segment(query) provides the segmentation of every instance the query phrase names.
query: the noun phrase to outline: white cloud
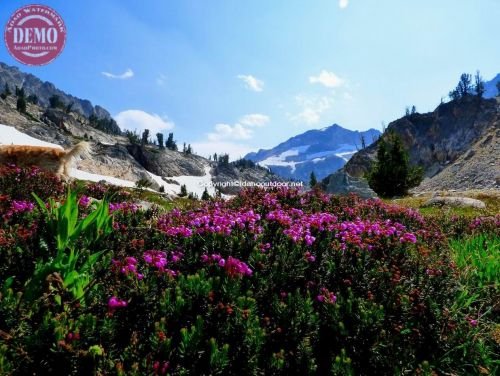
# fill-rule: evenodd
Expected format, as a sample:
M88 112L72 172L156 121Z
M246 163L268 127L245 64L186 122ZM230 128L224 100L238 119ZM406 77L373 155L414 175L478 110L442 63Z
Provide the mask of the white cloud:
M106 72L101 72L101 74L108 78L113 79L118 79L123 80L132 78L134 75L134 71L133 73L132 69L128 68L124 73L117 75L112 73Z
M211 133L208 133L208 139L211 141L234 140L241 140L250 139L252 136L252 130L246 128L240 124L236 124L233 126L226 124L220 123L215 125L215 132Z
M253 138L253 127L261 127L266 125L270 120L269 116L263 114L255 113L253 114L248 114L241 117L238 122L233 125L222 123L216 124L214 128L214 132L208 133L207 136L209 141L236 140L245 140Z
M161 74L157 77L156 82L158 86L163 86L165 85L167 80L167 76L163 74Z
M270 120L269 116L262 114L257 113L253 114L248 114L243 116L239 119L239 123L243 125L251 127L255 126L257 127L261 127L267 124Z
M343 9L347 8L349 4L349 0L339 0L339 6L342 10Z
M332 72L330 72L326 70L322 70L318 76L310 76L309 78L309 82L313 84L317 83L321 84L326 87L330 88L334 88L342 86L344 84L344 80Z
M206 157L211 156L215 153L220 154L229 154L230 160L234 160L244 156L250 152L255 150L255 148L252 148L247 145L238 143L221 141L202 141L190 143L195 153L198 155Z
M245 87L250 90L257 92L259 92L263 91L264 83L264 82L251 75L239 75L236 77L240 79L245 83Z
M311 97L303 95L299 95L294 98L301 109L301 110L298 114L289 116L292 121L298 124L305 124L309 126L319 123L321 119L321 115L330 108L333 103L333 99L325 96L319 97Z
M149 129L150 133L153 137L156 133L171 129L174 127L174 123L165 117L162 117L156 114L152 114L139 110L132 110L123 111L117 114L114 118L122 130L136 131L141 134L144 129Z

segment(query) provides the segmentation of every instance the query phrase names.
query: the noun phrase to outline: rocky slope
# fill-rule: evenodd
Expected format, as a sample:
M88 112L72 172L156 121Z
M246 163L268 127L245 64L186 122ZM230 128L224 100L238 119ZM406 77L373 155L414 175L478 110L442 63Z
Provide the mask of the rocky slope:
M24 88L26 95L35 94L39 99L38 104L28 103L26 114L19 113L16 109L17 98L14 93L0 100L0 124L14 127L22 133L43 141L66 148L82 140L88 141L93 149L91 158L78 161L76 168L83 171L105 177L116 178L133 183L142 179L150 180L153 189L159 189L162 185L168 193L178 193L182 184L187 185L188 192L192 192L200 196L204 186L217 176L218 181L228 178L255 181L270 179L272 175L265 169L236 169L227 174L217 172L217 164L199 156L166 149L160 149L154 145L143 145L131 144L128 138L111 129L106 132L97 128L91 117L102 116L110 118L108 112L98 106L93 107L90 102L66 94L49 83L44 83L34 76L23 73L0 62L0 85L7 81L13 93L15 85ZM48 99L53 94L59 95L65 101L73 101L75 104L69 113L60 108L49 108ZM0 144L8 144L12 142L0 134ZM209 187L209 193L214 194L216 189Z
M49 98L57 94L63 103L67 105L73 102L72 110L88 118L92 115L101 118L110 119L111 117L108 111L99 106L95 106L88 100L81 99L67 93L57 88L51 82L44 82L35 76L21 71L16 67L0 62L0 91L3 91L6 83L12 92L14 92L15 87L24 88L26 95L28 96L33 94L37 96L40 106L45 108L49 106Z
M292 178L296 180L309 181L311 172L315 172L316 178L321 179L342 167L357 150L361 148L362 138L367 145L379 138L380 132L374 129L363 132L347 130L335 124L319 130L311 130L293 137L269 150L260 150L256 153L249 153L245 158L253 161L268 168L275 173L285 178Z
M494 188L499 186L500 174L500 102L499 98L478 100L472 96L467 98L442 104L433 112L406 116L389 124L388 130L393 131L400 135L406 148L409 150L410 162L422 166L425 172L425 179L417 190L465 189L474 188ZM368 170L375 159L378 142L355 154L345 166L346 172L353 176L362 177Z

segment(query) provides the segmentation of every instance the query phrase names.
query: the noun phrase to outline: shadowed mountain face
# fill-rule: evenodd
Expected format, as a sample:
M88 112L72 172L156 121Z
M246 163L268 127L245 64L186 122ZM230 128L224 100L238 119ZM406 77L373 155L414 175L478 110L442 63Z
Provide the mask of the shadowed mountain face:
M415 114L403 117L389 124L388 130L396 132L401 138L409 152L410 162L419 165L424 168L426 178L418 189L423 190L451 189L486 188L498 187L500 180L500 98L479 100L476 96L470 96L465 98L440 105L432 112L424 114ZM369 169L376 157L378 141L365 149L356 153L345 166L346 172L353 176L362 177Z
M487 98L495 98L498 94L498 92L497 83L500 82L500 73L499 73L492 80L485 83L485 92L484 97Z
M16 67L10 66L4 63L0 62L0 91L3 92L6 84L13 93L16 87L24 89L26 96L36 95L39 107L48 108L50 105L50 98L53 96L58 96L62 105L66 106L71 104L71 110L74 112L89 118L92 116L98 119L109 120L111 121L111 117L108 111L98 105L94 106L89 100L81 99L67 93L55 87L55 85L49 82L44 82L34 75L22 72ZM120 134L120 129L117 124L113 122L112 126L109 133Z
M244 157L270 169L270 170L283 177L309 182L311 172L314 172L319 180L342 167L356 151L362 148L363 144L368 145L375 141L381 133L374 129L363 132L347 130L335 124L319 130L311 130L291 138L268 151L262 149L255 153L249 153Z

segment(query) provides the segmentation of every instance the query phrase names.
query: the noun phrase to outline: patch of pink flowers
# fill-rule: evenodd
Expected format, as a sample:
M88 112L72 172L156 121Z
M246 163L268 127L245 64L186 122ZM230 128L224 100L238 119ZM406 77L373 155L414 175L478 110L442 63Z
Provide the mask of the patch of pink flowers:
M243 211L235 210L225 207L218 203L212 205L208 205L202 210L189 212L182 216L175 212L162 216L158 221L157 227L169 236L191 237L195 234L203 235L204 234L217 234L225 236L230 236L234 230L245 230L253 234L258 234L262 233L262 228L258 223L261 217L252 210Z
M220 254L215 254L207 255L205 254L201 256L202 262L210 264L214 264L220 267L225 269L227 276L233 277L252 276L253 272L246 263L238 259L231 256L228 257L226 261Z
M112 262L113 266L119 270L121 274L123 274L127 276L134 276L138 279L141 280L144 278L143 274L139 273L137 269L137 259L133 257L126 257L124 261L112 260Z
M127 306L127 302L116 297L117 296L113 296L109 298L108 303L108 311L111 315L117 309L126 307Z
M90 202L90 198L88 196L84 195L82 195L78 202L79 206L83 207L85 208L89 206Z
M35 206L32 202L26 201L21 201L13 200L10 204L10 206L6 213L3 216L4 219L7 220L11 218L14 214L19 214L32 212L34 210Z
M112 213L116 211L120 211L126 213L134 213L138 211L139 209L139 205L129 202L122 202L120 203L110 203L109 206L109 212Z
M337 298L334 294L334 293L325 288L321 288L319 293L316 298L317 301L323 303L329 304L333 304L336 302Z
M183 253L178 251L174 251L167 255L167 253L163 251L157 250L148 250L144 252L143 257L144 260L147 264L156 268L158 272L168 274L173 277L177 276L177 272L167 267L168 263L176 263L180 261L183 257Z

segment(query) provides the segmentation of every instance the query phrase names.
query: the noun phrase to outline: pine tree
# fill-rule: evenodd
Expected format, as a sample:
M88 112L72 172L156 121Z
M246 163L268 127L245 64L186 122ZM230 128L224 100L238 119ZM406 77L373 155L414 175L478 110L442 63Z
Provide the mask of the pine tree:
M380 139L377 154L377 161L372 167L367 177L370 187L378 194L383 197L391 197L405 195L409 189L418 185L421 181L423 177L423 169L419 167L410 166L409 161L408 152L405 150L400 137L395 132L391 132L385 137Z
M472 82L472 78L470 74L464 73L460 76L460 80L456 88L449 93L449 95L452 100L456 100L467 97L467 96L471 95L473 91Z
M157 137L159 148L162 149L164 148L164 137L162 133L157 133L156 135Z
M480 74L479 69L476 73L475 78L475 83L474 90L478 98L482 98L485 92L485 85L483 80Z
M16 107L19 112L24 114L25 112L26 114L26 106L27 106L25 97L23 96L18 96Z
M313 188L317 185L317 179L315 174L313 170L310 175L310 180L309 185L312 189Z
M210 200L211 196L210 196L206 187L205 188L201 197L201 200L207 201Z
M141 143L143 146L148 144L149 134L149 129L145 129L142 134Z
M184 197L188 195L187 188L185 184L183 184L182 186L181 184L179 196L182 197Z
M60 108L64 105L61 100L59 96L57 95L53 95L49 98L49 102L50 108Z
M165 144L165 147L171 150L172 150L174 144L173 137L173 133L169 133L168 136L167 140Z

